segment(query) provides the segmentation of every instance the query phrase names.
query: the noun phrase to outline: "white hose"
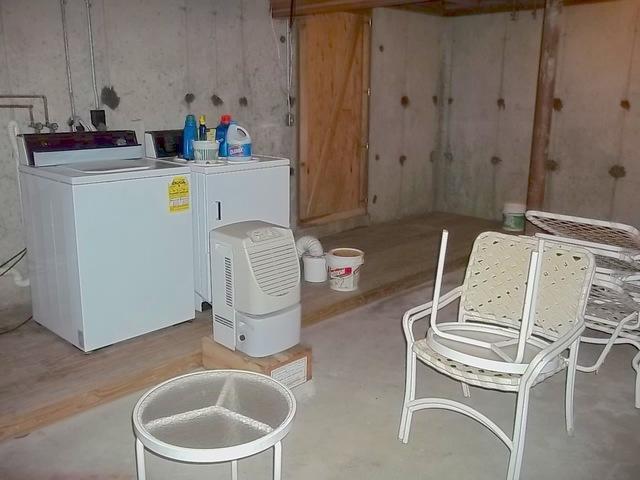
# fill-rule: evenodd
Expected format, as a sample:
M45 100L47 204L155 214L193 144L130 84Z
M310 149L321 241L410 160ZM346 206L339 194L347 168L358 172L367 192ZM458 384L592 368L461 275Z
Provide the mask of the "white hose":
M322 256L324 252L323 248L320 242L317 238L310 236L303 236L296 241L296 246L299 258L305 253L308 253L313 256Z
M17 269L13 268L9 270L8 269L7 274L12 274L14 284L19 287L27 287L31 284L29 278L24 278L20 272Z
M22 216L23 212L22 197L21 187L19 179L19 152L17 142L17 136L21 133L19 126L17 122L13 120L8 122L8 131L9 137L13 152L16 170L16 179L18 183L18 192L20 211Z
M21 216L23 212L21 187L19 179L19 154L17 142L17 137L20 133L20 129L18 124L15 120L8 121L8 133L14 156L16 168L16 178L18 182L18 193ZM27 287L31 284L29 278L24 278L19 271L13 268L6 272L14 277L13 278L14 284L20 287Z

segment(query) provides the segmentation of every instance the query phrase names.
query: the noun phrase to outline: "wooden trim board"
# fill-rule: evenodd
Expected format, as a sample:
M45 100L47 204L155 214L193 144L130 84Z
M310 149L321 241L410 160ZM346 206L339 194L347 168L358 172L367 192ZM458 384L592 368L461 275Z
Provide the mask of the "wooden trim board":
M425 272L420 272L401 279L367 291L353 297L345 299L322 309L307 313L302 319L302 326L306 327L365 305L381 299L418 286L424 284L431 285L433 280L426 281L425 276ZM447 272L452 271L464 267L467 263L467 258L455 260L447 263Z
M14 416L0 416L0 441L10 438L19 438L26 435L35 430L63 419L145 388L149 388L169 378L201 368L201 352L194 352L188 356L159 365L152 369L123 378L107 387L90 390L81 395L74 394L48 405Z

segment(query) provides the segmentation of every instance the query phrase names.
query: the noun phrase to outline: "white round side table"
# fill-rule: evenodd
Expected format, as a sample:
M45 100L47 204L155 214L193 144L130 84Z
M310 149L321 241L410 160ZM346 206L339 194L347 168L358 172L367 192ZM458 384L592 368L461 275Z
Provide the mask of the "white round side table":
M295 399L291 391L279 382L267 376L253 372L234 370L211 370L188 374L171 379L151 389L140 398L133 410L133 427L136 440L136 459L138 480L146 480L144 455L145 449L168 459L191 463L210 463L231 462L231 475L233 480L238 479L237 460L253 455L273 447L273 480L281 480L281 441L290 430L296 407Z

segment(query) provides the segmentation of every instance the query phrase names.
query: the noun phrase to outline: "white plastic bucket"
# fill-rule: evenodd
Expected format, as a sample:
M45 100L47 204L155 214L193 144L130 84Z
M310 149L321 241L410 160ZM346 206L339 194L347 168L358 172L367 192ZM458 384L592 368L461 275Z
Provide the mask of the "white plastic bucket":
M321 283L327 281L327 266L325 256L314 256L306 253L302 255L304 275L304 280L308 282Z
M525 227L525 219L526 205L518 203L511 203L509 202L504 204L503 211L503 230L518 232L524 231Z
M364 262L364 252L354 248L337 248L329 251L326 256L330 284L330 288L337 291L352 291L357 289L359 280L361 266Z

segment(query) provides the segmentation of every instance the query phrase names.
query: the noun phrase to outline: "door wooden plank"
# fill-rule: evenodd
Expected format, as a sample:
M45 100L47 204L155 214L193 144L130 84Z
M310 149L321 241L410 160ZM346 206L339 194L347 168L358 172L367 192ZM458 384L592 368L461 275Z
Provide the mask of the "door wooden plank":
M366 187L365 149L367 129L368 47L368 16L360 14L340 13L314 16L303 19L299 25L300 145L299 199L299 216L302 223L312 220L316 223L323 218L329 219L345 212L362 211L366 203Z

